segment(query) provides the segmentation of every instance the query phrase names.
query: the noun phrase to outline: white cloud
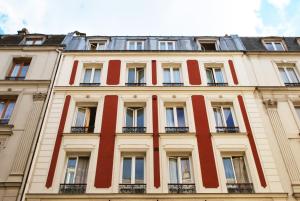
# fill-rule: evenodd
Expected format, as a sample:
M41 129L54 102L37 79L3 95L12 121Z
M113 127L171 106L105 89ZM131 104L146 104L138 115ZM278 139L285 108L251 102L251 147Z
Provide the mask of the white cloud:
M268 0L269 3L275 7L279 9L283 9L290 4L291 0Z

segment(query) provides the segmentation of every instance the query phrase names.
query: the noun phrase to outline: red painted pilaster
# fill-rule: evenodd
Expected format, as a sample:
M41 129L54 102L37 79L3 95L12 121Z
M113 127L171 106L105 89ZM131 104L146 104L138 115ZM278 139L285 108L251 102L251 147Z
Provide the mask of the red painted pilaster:
M120 77L121 61L119 60L110 60L108 65L107 82L108 85L118 85L119 83Z
M78 60L75 60L73 64L73 65L70 78L69 83L71 85L75 84L74 83L77 70L78 64Z
M155 85L157 84L157 65L156 60L152 60L152 84Z
M189 78L189 81L191 85L200 85L201 83L201 79L200 74L199 65L197 60L187 60L187 66Z
M235 69L234 65L232 60L228 60L228 62L232 76L234 84L238 85L237 84L239 83L238 80Z
M153 141L154 159L154 186L157 188L161 187L160 186L160 169L159 150L159 138L158 119L158 110L157 97L158 96L154 95L152 97L152 106L153 124Z

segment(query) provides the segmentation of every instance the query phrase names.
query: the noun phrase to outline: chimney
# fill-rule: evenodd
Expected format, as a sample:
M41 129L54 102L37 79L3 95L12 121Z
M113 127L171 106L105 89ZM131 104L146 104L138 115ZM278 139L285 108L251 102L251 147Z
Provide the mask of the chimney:
M18 31L18 35L22 35L22 36L30 33L29 32L26 28L25 28L21 28L23 29Z

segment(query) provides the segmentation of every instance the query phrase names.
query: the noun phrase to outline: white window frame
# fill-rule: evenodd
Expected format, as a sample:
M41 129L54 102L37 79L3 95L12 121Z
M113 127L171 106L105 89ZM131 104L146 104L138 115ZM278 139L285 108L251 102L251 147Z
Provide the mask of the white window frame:
M175 42L177 41L159 41L159 50L165 51L176 50L175 47ZM165 44L166 49L164 50L161 49L161 45L162 43L166 43ZM168 43L172 43L172 49L169 49L168 44Z
M74 181L73 179L72 183L65 183L67 184L76 184L75 181L75 180L77 173L77 168L78 162L80 157L89 157L89 163L87 173L88 171L89 173L90 161L91 159L89 155L85 154L81 154L77 155L73 154L72 155L68 155L66 158L64 172L63 183L67 182L65 181L67 180L66 175L67 177L68 162L70 158L76 158L76 164L74 170ZM86 176L88 177L88 173L87 174Z
M130 42L133 42L134 44L134 49L132 50L138 50L137 48L138 44L137 46L138 42L141 42L142 44L142 49L140 50L144 50L144 41L142 40L128 40L127 43L126 48L127 50L131 50L130 47Z
M177 155L173 156L171 155L169 156L168 157L168 182L171 183L170 178L171 180L170 175L170 159L177 159L177 168L178 172L179 184L193 184L194 182L194 177L193 173L192 160L191 156L175 156ZM190 172L191 176L191 180L190 183L183 183L181 167L181 159L183 158L188 158L189 162Z
M227 123L225 119L224 109L222 108L230 108L230 109L232 116L234 124L234 127L238 127L238 125L235 113L233 106L229 105L216 105L218 104L212 106L213 108L213 113L214 113L214 109L217 108L221 108L221 113L222 121L225 127L229 127L227 125ZM213 114L215 125L216 128L218 126L214 115L215 114Z
M174 127L178 127L177 111L177 108L183 108L184 114L185 123L185 127L188 127L187 114L186 107L184 106L179 105L177 106L170 106L166 105L165 108L166 125L167 128L168 126L167 112L167 108L171 108L173 109L174 123Z
M134 69L135 73L135 78L133 83L139 83L137 79L138 75L138 71L137 70L138 68L143 69L144 73L144 82L142 83L146 83L146 73L145 75L146 71L145 67L141 66L142 67L128 67L127 70L127 75L126 80L128 84L129 82L128 77L129 73L129 69Z
M125 106L125 110L124 114L125 112L124 118L125 116L124 120L125 119L124 123L124 127L126 127L127 117L127 109L130 108L143 108L144 112L144 123L143 127L145 127L145 117L146 119L145 114L145 107L131 106L127 106L126 108ZM133 124L135 124L131 127L137 127L137 113L138 109L135 109L133 113Z
M286 49L284 44L283 41L278 41L274 40L276 41L265 41L263 42L265 47L268 51L285 51ZM278 50L275 44L277 44L278 43L282 46L283 50ZM272 45L273 49L274 50L269 50L267 47L268 42L269 43Z
M225 83L227 83L227 81L224 68L222 67L206 67L205 69L205 73L207 73L206 70L208 69L212 69L214 78L214 83L219 83L221 82L217 82L216 79L216 75L215 71L216 69L220 69L221 71L224 82ZM208 79L207 82L208 84Z
M234 182L232 183L237 183L236 174L235 168L233 162L232 158L235 157L243 157L243 161L246 168L246 171L247 177L249 181L250 184L252 182L251 177L248 166L248 163L246 161L246 157L245 155L237 154L225 154L223 155L222 156L222 164L225 177L226 182L228 182L226 177L225 170L226 172L225 167L223 163L223 159L226 158L230 158L231 164L233 169L234 177Z
M285 74L287 77L289 81L288 83L293 83L295 82L291 82L291 79L289 74L287 70L289 68L293 69L294 72L298 80L298 84L300 82L299 75L297 70L296 67L289 66L291 67L288 66L284 67L278 67L279 72L281 80L282 80L284 81L283 82L285 81L283 80L281 75L280 69L284 69Z
M164 79L164 70L166 69L170 69L170 80L171 82L169 83L177 83L177 82L174 81L174 69L179 69L179 71L180 79L178 83L182 83L183 83L182 73L181 71L181 67L174 67L171 66L167 67L163 67L163 79ZM164 83L168 83L166 82L165 81L165 80L163 80L163 84Z
M92 42L93 43L96 43L97 44L96 49L97 50L105 50L107 46L107 42L108 44L107 40L89 40L88 42L89 46L89 50L93 49L91 47ZM99 48L101 47L100 44L104 44L103 49Z
M43 37L26 37L24 41L24 45L36 45L42 45L45 40L45 38ZM27 44L28 41L33 41L33 43L31 44ZM38 44L37 43L37 41L40 41L40 43Z
M201 50L206 51L202 49L202 43L206 43L213 44L215 45L215 49L216 51L221 49L220 48L219 41L217 40L197 40L199 50Z
M146 169L146 158L145 156L141 154L142 155L125 155L121 157L121 169L120 174L121 172L120 177L120 184L125 184L127 183L123 183L123 168L124 158L131 158L131 180L130 184L138 184L140 183L135 183L135 167L136 169L135 164L136 158L143 158L144 160L144 180L142 184L146 184L146 174L147 176Z
M94 78L95 70L100 70L100 85L101 83L102 68L100 67L90 67L86 66L85 68L84 66L84 72L81 79L81 83L95 83L93 82ZM92 71L91 76L91 80L90 78L89 82L84 82L84 79L87 68L88 70L91 69Z

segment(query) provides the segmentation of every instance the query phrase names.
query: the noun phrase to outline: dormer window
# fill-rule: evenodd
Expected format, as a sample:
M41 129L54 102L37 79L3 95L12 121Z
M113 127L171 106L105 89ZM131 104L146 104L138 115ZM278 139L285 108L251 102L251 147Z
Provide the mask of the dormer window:
M144 41L135 41L129 40L131 41L127 41L127 50L144 50Z
M175 41L159 41L159 50L175 50Z
M25 45L41 45L43 42L44 41L42 37L29 37L25 39Z
M217 39L200 39L198 40L199 50L206 51L214 51L219 50L219 44Z
M275 41L271 41L267 40L269 41L264 41L265 48L269 51L285 51L285 48L283 42L280 40Z
M90 40L89 43L89 50L105 50L107 43L107 41L105 40Z

